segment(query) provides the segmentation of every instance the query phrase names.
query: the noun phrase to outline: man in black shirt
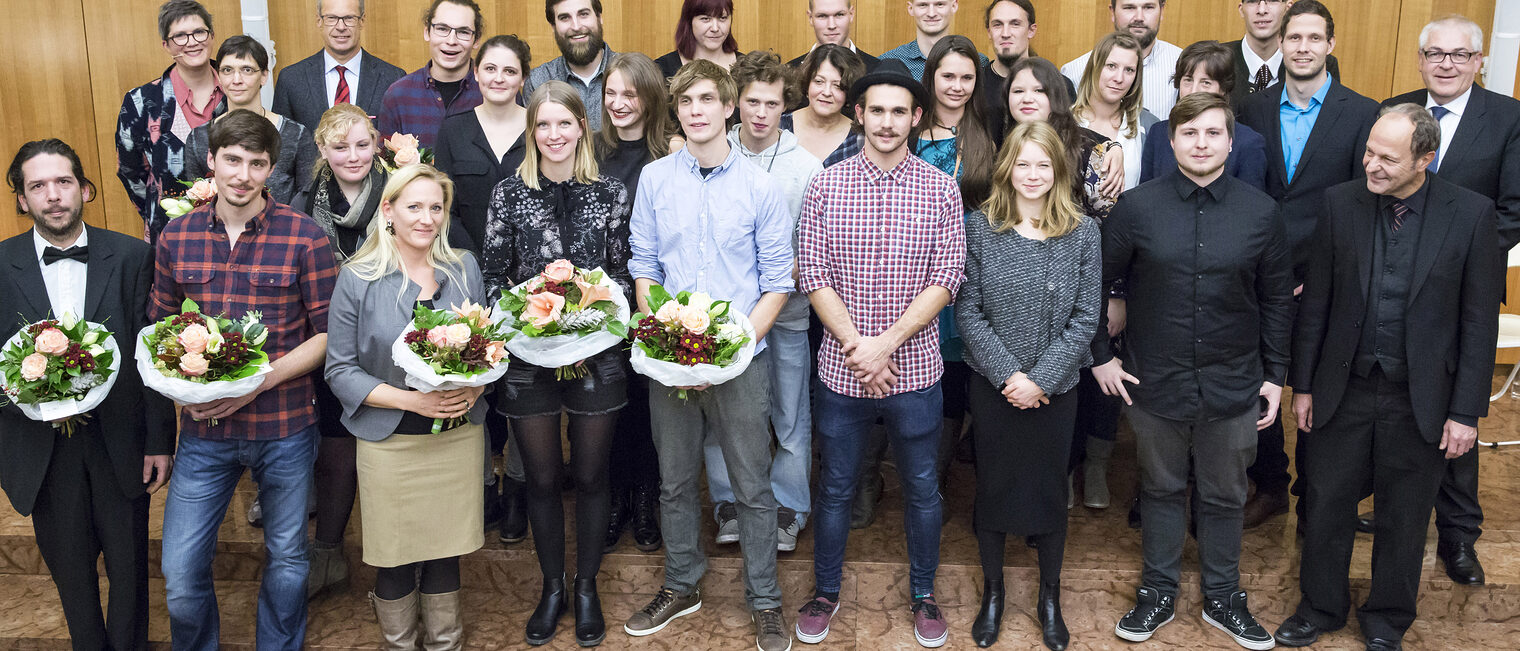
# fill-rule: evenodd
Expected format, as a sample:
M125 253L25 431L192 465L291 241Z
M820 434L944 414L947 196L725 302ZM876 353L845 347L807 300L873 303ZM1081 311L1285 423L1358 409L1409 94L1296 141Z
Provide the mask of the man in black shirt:
M1256 454L1256 431L1275 420L1287 368L1293 286L1290 256L1276 202L1246 183L1222 173L1235 130L1227 99L1211 93L1195 93L1180 100L1170 115L1171 141L1181 173L1146 183L1122 195L1104 226L1104 285L1123 279L1128 289L1127 365L1135 376L1111 368L1095 375L1107 394L1124 396L1136 438L1141 472L1144 568L1136 606L1117 623L1116 636L1142 642L1173 617L1187 519L1185 501L1190 467L1196 475L1196 526L1205 620L1250 649L1271 649L1273 640L1251 615L1238 579L1243 509L1247 494L1246 470Z

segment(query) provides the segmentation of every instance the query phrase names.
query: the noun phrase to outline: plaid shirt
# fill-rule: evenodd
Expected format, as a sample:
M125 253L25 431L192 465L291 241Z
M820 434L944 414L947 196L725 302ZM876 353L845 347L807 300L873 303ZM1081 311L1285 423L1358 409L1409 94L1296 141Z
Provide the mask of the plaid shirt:
M442 122L446 117L469 111L482 104L483 99L472 68L463 80L458 95L446 107L430 73L432 61L423 67L397 80L384 93L381 111L377 118L377 128L383 139L399 132L414 135L422 147L433 147Z
M890 171L882 172L862 153L817 174L804 197L800 222L800 290L809 293L828 286L840 296L857 331L864 336L878 336L892 326L920 293L933 284L948 289L953 297L963 279L966 253L964 218L960 193L955 180L912 154ZM901 371L891 393L895 394L919 390L935 384L943 374L937 320L933 320L892 354ZM862 385L846 367L840 341L827 331L818 355L818 375L831 390L846 396L867 397Z
M328 303L335 286L338 269L325 234L315 221L289 207L271 200L265 190L266 209L250 221L232 249L222 222L215 217L215 201L167 224L157 241L156 268L149 317L155 321L179 312L184 298L194 299L206 314L239 318L249 311L260 310L269 333L263 349L275 361L317 334L326 332ZM213 427L209 421L194 422L187 411L181 414L181 433L207 439L228 440L268 440L284 438L316 423L313 376L306 374L263 392L254 401Z

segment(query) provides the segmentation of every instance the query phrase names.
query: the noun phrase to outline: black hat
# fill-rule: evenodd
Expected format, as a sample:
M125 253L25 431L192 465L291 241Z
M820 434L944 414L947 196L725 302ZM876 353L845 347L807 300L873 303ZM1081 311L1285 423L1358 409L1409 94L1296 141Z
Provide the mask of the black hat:
M919 107L924 108L930 104L929 94L920 81L912 77L904 63L895 59L881 59L877 65L864 75L855 81L850 90L848 104L851 108L856 104L868 88L877 85L892 85L907 89L914 97Z

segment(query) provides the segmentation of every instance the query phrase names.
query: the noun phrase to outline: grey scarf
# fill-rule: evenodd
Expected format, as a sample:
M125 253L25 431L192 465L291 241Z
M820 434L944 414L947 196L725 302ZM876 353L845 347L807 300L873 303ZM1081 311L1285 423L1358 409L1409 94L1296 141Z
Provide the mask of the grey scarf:
M356 251L343 251L336 230L339 226L364 232L377 210L380 202L380 192L384 185L385 176L378 166L374 167L366 177L356 200L352 202L348 211L340 216L330 210L332 203L328 188L332 173L330 168L323 166L315 181L308 213L326 233L336 260L341 264Z

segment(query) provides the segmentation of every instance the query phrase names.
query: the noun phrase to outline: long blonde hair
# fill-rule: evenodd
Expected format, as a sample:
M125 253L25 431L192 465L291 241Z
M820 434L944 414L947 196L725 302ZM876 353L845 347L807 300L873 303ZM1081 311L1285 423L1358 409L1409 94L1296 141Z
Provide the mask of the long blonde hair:
M374 156L378 158L381 145L380 135L364 110L350 103L336 104L324 112L314 132L314 140L320 150L344 138L355 125L362 124L366 126L372 142ZM312 171L313 179L320 175L321 171L330 167L324 155L318 155Z
M1113 49L1125 49L1135 52L1137 59L1135 77L1130 88L1120 100L1118 113L1123 117L1125 130L1122 135L1125 139L1137 137L1143 100L1143 75L1144 51L1137 39L1126 32L1114 32L1102 38L1092 51L1081 79L1072 112L1079 117L1090 121L1093 117L1093 98L1098 91L1099 77Z
M382 193L382 211L385 205L393 205L405 188L415 181L426 180L439 184L443 194L443 209L438 232L428 251L427 262L431 268L442 270L451 283L460 283L454 271L463 268L463 260L459 253L448 244L448 236L454 185L450 178L430 165L420 163L402 167L390 175ZM363 280L373 282L402 268L401 256L389 223L382 219L372 219L369 224L365 242L344 266Z
M989 198L982 205L982 210L994 232L1003 232L1012 228L1023 220L1017 209L1017 191L1012 182L1012 175L1019 155L1027 143L1042 148L1051 161L1053 175L1052 184L1045 196L1038 220L1038 229L1048 237L1059 237L1075 230L1084 217L1073 196L1073 185L1071 164L1056 130L1043 120L1017 125L1009 134L1001 151L993 177Z
M528 188L539 190L540 158L536 137L536 121L542 106L547 103L559 104L567 109L581 126L581 133L574 148L573 177L578 183L589 184L599 180L599 171L593 143L594 134L589 130L585 108L577 91L564 81L552 80L534 90L528 101L526 119L526 149L524 159L517 170L517 175Z

